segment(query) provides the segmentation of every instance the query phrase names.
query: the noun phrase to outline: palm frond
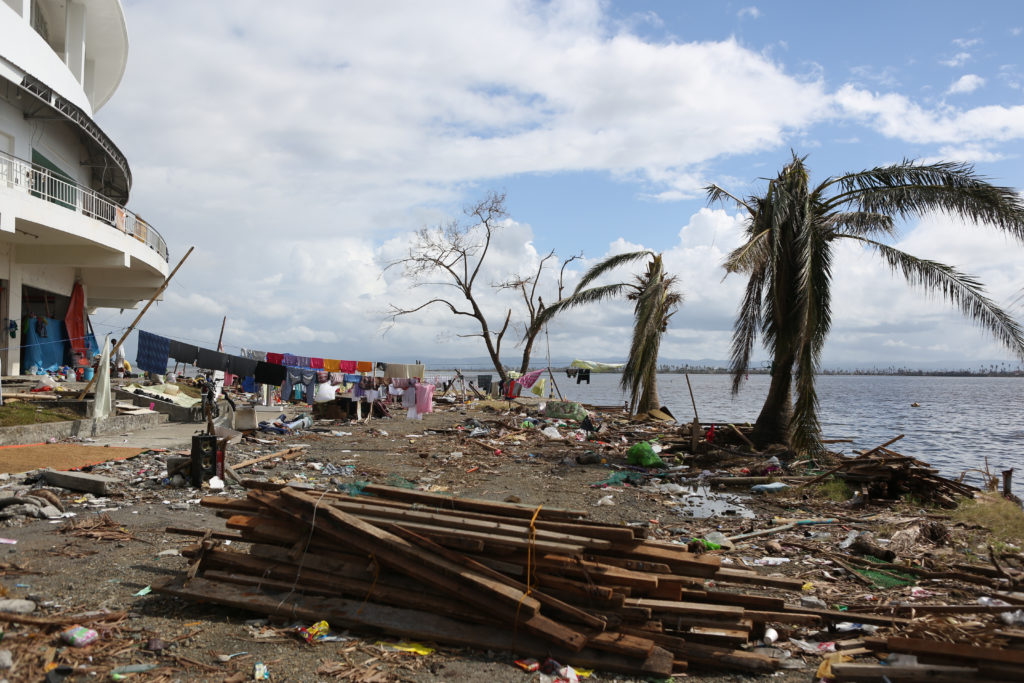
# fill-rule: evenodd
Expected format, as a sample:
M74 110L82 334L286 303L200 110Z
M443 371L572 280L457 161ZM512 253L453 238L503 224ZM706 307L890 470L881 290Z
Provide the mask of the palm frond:
M614 255L604 259L593 266L584 274L574 291L574 294L580 292L588 287L590 283L607 273L621 266L651 257L653 252L646 250Z
M727 273L751 272L768 258L770 233L768 230L762 230L745 243L730 252L723 265Z
M892 237L896 236L895 222L891 216L881 213L871 213L860 211L852 211L848 212L837 212L823 216L822 223L830 232L867 236L884 235Z
M734 323L732 338L731 355L732 394L738 393L742 380L748 369L753 349L761 323L762 307L762 295L765 284L767 268L762 267L750 273L737 317Z
M605 300L620 297L623 291L634 286L628 283L616 283L594 287L577 292L546 307L537 314L535 325L539 327L547 324L556 316L568 310L587 304L598 303Z
M707 204L723 203L728 199L735 203L738 208L742 208L752 215L756 214L756 209L746 202L725 190L717 185L713 184L705 187L707 198Z
M940 293L944 299L958 308L965 316L992 334L994 338L1019 357L1024 359L1024 330L1018 322L986 295L983 285L974 277L964 273L951 266L930 260L921 259L887 245L864 238L848 236L875 250L882 257L893 272L899 272L913 286Z
M864 212L896 215L902 218L917 216L930 211L937 211L956 216L964 220L988 224L1009 233L1019 240L1024 242L1024 201L1015 189L993 185L983 176L976 173L970 164L952 162L920 163L910 160L905 160L897 164L870 169L833 179L831 183L841 188L839 192L828 201L825 208L829 211L845 206L853 206Z

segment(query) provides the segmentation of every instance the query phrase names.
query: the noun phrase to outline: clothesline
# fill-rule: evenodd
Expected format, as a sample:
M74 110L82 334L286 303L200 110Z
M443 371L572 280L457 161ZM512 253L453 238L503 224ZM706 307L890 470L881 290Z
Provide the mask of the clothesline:
M221 370L228 374L254 378L257 383L279 386L285 382L288 368L303 370L346 373L374 373L377 368L381 369L384 377L423 379L426 367L421 364L378 363L368 361L342 360L300 356L288 353L266 352L242 348L242 356L204 348L151 333L144 330L138 330L136 365L140 369L157 374L166 374L169 360L194 365L205 370Z

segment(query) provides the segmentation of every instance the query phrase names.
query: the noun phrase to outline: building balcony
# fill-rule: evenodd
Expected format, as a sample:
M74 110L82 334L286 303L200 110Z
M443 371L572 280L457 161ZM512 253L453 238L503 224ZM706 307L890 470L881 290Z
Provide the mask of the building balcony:
M0 188L23 193L58 206L75 213L107 225L110 229L134 238L155 252L166 263L168 259L168 251L165 240L156 229L130 211L97 192L74 182L49 169L0 151Z

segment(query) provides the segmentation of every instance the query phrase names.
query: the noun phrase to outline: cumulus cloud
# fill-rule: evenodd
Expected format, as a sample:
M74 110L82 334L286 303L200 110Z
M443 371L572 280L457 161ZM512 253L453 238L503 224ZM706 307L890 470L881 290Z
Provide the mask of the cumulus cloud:
M1024 137L1024 106L989 105L966 109L945 106L930 110L897 93L879 94L849 85L839 88L835 96L835 102L847 115L861 120L876 128L884 135L916 143L945 143L992 140L1003 141Z
M969 93L974 91L985 84L985 79L975 74L965 74L951 84L946 94L958 94Z

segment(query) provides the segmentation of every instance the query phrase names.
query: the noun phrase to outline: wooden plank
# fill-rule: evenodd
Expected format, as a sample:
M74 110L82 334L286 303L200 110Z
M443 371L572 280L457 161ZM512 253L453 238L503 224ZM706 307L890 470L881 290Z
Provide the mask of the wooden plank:
M710 616L734 618L738 619L743 617L745 610L741 607L700 603L652 599L648 598L631 598L626 601L627 605L638 607L650 608L653 614L673 614Z
M716 581L777 588L798 591L802 588L804 581L799 579L793 579L786 577L770 576L762 575L752 571L728 568L721 568L712 576Z
M236 471L242 468L278 457L284 460L294 459L303 453L308 446L302 446L290 447L276 452L249 459L239 463L230 464Z
M704 669L719 672L725 670L753 673L772 673L778 668L779 662L771 657L725 647L690 642L680 637L661 634L650 634L630 626L622 626L621 631L641 635L646 633L658 645L665 648L681 659L685 659L692 668Z
M861 612L808 608L796 605L786 605L786 613L818 616L825 621L833 623L847 621L884 626L906 626L910 624L911 620L884 615L870 614Z
M555 553L543 555L535 560L536 566L548 569L557 570L570 575L584 577L588 580L605 585L637 587L646 590L652 590L658 586L658 576L634 571L612 565L596 562L585 561L578 558Z
M812 626L821 624L823 620L820 616L813 614L809 614L778 611L750 610L748 608L745 612L745 616L758 623L779 623L797 625Z
M42 472L43 479L50 485L70 490L90 493L100 496L106 496L110 491L112 486L120 482L118 480L108 477L83 472L61 471L47 469Z
M984 647L914 638L889 637L886 642L887 649L891 652L944 657L957 659L1009 664L1024 666L1024 651L1000 648Z
M317 510L315 521L317 527L375 557L384 565L398 572L421 580L453 597L464 600L484 609L501 610L512 619L523 622L539 612L540 603L524 593L431 553L390 532L384 531L351 515L328 506L317 509L318 500L310 494L287 487L279 492L284 499L310 508L310 512Z
M470 519L456 515L436 513L407 509L390 508L349 502L335 499L330 502L331 506L372 522L385 519L394 520L402 524L413 523L432 526L439 529L444 528L460 529L515 538L528 541L532 535L538 541L566 544L567 547L579 548L597 549L606 549L612 546L612 541L557 531L552 531L540 528L532 532L526 524L516 525L498 521Z
M972 667L918 664L914 665L888 665L872 663L849 663L832 663L831 668L834 680L845 681L879 681L885 679L903 681L933 681L937 683L963 683L978 676L978 668Z
M619 632L612 632L606 631L592 636L587 641L587 645L596 649L617 653L628 657L642 659L647 657L655 646L654 641L648 638Z
M606 620L590 614L572 605L537 590L531 589L527 586L483 564L461 554L452 552L428 539L409 532L404 532L403 536L412 542L417 543L434 552L441 554L451 561L459 563L519 590L530 590L530 595L537 599L542 605L551 609L574 623L581 624L593 630L602 631L606 628Z
M642 661L587 648L575 654L527 633L516 633L508 627L479 624L466 624L428 612L377 605L371 602L304 596L276 595L250 589L244 589L197 578L186 588L178 581L155 585L156 592L196 601L206 601L274 616L313 621L325 619L341 628L371 629L412 639L432 641L452 645L515 652L540 658L548 656L572 665L642 677L653 675L668 676L672 670L672 653L658 646Z
M536 511L536 507L501 502L464 498L457 498L443 494L413 490L376 484L370 484L363 488L365 492L387 498L408 502L412 502L455 510L480 511L494 514L498 513L512 517L531 519ZM587 511L566 509L543 506L537 515L537 519L549 519L568 520L584 518L588 515Z
M684 638L688 642L692 642L731 647L738 647L747 643L749 636L749 632L739 629L733 629L702 626L691 627Z

